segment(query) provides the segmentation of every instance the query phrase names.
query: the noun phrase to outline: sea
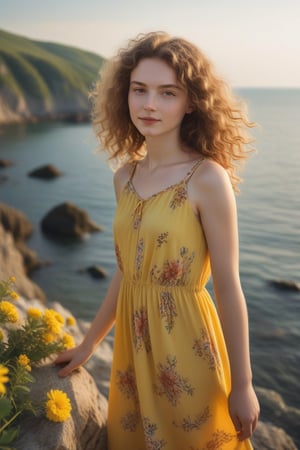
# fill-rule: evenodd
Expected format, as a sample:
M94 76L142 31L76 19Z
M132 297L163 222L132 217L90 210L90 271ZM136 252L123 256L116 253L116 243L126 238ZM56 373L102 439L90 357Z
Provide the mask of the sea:
M78 318L91 321L104 297L116 265L113 245L112 224L115 208L114 191L112 181L113 173L107 162L107 156L100 152L90 124L74 124L54 122L17 125L5 128L0 135L0 159L13 160L13 165L1 170L0 201L21 210L32 222L35 231L27 242L29 247L36 251L41 259L50 261L49 265L34 272L31 277L45 292L49 301L59 301ZM237 94L247 103L250 119L259 125L253 130L256 150L248 160L242 175L241 193L237 197L240 246L240 273L249 313L251 355L253 368L254 382L257 386L273 389L282 396L287 405L300 409L299 381L300 377L300 292L277 289L271 281L285 280L300 283L300 89L263 89L236 89ZM71 202L88 213L92 220L104 227L102 232L90 234L77 241L57 241L43 234L40 227L41 220L52 207L67 201ZM64 175L51 181L32 178L27 175L33 169L48 163L54 164ZM91 265L101 265L109 276L101 280L91 278L88 274L80 271Z

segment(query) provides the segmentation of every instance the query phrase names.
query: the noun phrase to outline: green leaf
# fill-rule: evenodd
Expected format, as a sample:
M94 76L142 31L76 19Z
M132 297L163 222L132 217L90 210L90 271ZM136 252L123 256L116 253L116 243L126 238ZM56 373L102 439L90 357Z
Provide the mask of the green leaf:
M0 436L0 449L10 449L12 450L12 447L8 447L8 445L12 443L16 438L18 436L19 432L18 428L12 427L9 429L7 429L2 432Z
M10 414L12 407L12 405L8 398L4 397L0 397L0 419L2 419Z

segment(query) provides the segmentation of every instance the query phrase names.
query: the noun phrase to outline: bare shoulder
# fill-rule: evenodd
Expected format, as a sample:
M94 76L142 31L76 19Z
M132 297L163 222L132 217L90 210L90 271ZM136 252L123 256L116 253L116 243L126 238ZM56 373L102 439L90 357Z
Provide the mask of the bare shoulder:
M122 166L115 172L114 177L114 184L116 195L117 199L118 198L126 183L130 177L132 169L132 163L126 163L126 164Z
M214 161L205 159L193 175L190 181L190 194L192 202L199 211L202 207L206 207L209 203L217 205L226 202L226 200L232 200L234 196L233 190L229 176L226 170L221 165Z
M227 171L220 164L216 162L211 160L205 159L196 171L192 179L193 184L199 189L207 191L213 191L222 187L229 186L231 187L231 183Z

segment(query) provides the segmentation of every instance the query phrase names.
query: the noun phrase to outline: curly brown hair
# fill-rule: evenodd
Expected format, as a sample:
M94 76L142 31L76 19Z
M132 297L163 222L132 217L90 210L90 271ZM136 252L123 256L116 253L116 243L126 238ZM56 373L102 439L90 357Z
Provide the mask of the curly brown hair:
M249 135L248 130L255 125L248 120L244 104L235 97L226 83L216 75L212 64L201 51L195 45L184 39L170 36L163 32L154 32L140 35L135 39L131 40L126 48L121 49L115 58L111 59L104 67L92 93L92 121L96 135L99 139L101 148L108 152L111 160L129 160L140 159L145 153L145 139L134 126L130 118L128 103L128 95L131 72L143 58L158 58L164 61L175 71L178 81L187 91L192 112L184 116L181 126L180 135L183 146L219 163L227 170L233 186L236 191L240 178L237 174L237 170L250 151L248 145L252 140Z

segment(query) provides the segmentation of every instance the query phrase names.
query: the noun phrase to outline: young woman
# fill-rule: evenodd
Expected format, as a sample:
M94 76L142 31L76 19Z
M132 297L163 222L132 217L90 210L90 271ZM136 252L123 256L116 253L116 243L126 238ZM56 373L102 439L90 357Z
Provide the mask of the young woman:
M173 38L164 33L149 33L134 40L111 61L96 87L93 120L101 144L121 166L115 173L114 182L118 203L114 225L115 247L118 266L106 296L83 342L78 347L58 355L57 363L68 363L59 372L63 377L89 359L95 347L115 324L114 352L109 399L108 428L108 445L110 450L202 450L206 449L239 450L252 448L249 439L257 424L259 408L252 381L249 352L247 311L239 277L237 214L234 192L239 181L235 166L245 159L249 139L246 132L251 125L223 81L215 75L212 66L198 48L181 38ZM205 287L212 272L216 307Z

